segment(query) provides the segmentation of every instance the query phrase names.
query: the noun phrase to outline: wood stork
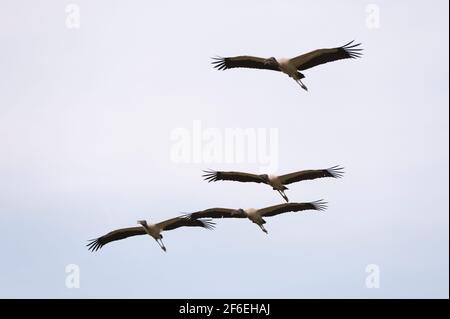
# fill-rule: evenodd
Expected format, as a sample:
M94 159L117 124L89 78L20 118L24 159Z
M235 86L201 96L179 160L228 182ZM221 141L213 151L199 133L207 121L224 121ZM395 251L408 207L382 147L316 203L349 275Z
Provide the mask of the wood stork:
M322 64L338 60L351 58L351 59L360 57L362 49L358 47L361 43L355 44L352 41L340 47L320 49L312 51L290 59L277 59L273 57L267 58L263 58L251 56L221 57L215 57L212 63L217 70L225 70L233 68L249 68L273 70L283 72L296 81L303 89L308 90L301 80L305 77L303 73L299 72L316 66Z
M260 227L262 231L268 234L267 230L263 226L266 222L262 217L268 217L290 212L295 212L309 210L323 211L327 208L327 204L324 200L319 200L314 202L294 203L285 203L264 208L259 209L249 208L245 209L213 208L192 213L186 216L194 219L199 218L247 218Z
M107 243L127 238L132 236L143 235L147 234L154 238L163 251L166 251L166 247L163 245L161 232L175 229L181 227L201 227L212 230L216 224L209 220L193 219L186 216L182 216L160 222L156 224L149 224L144 220L137 221L141 226L118 229L108 233L96 239L92 239L87 245L88 249L94 252L101 248Z
M269 185L275 190L284 198L286 202L290 202L284 191L288 189L285 185L301 181L327 177L340 178L344 175L343 168L337 165L327 169L309 170L303 170L279 176L264 174L259 175L255 174L241 172L227 171L218 171L206 170L202 176L209 182L222 181L229 181L246 182L263 183Z

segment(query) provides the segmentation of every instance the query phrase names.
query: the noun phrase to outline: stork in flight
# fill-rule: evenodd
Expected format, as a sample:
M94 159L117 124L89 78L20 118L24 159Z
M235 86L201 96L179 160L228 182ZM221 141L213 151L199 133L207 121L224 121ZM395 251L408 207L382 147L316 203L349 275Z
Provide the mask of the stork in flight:
M227 171L214 171L210 170L204 171L205 175L201 175L209 182L222 181L252 182L257 183L263 183L269 185L275 190L284 198L286 202L290 202L284 191L289 189L285 185L301 181L327 177L340 178L343 176L343 168L337 165L327 169L309 170L304 170L278 176L274 175L263 174L259 175L255 174L241 172Z
M319 200L314 202L296 203L285 203L260 209L256 209L252 208L244 209L214 208L209 209L192 213L188 215L191 218L247 218L260 227L262 231L268 234L267 230L263 226L266 222L262 217L268 217L290 212L295 212L309 210L324 211L327 207L327 203L322 200Z
M118 229L108 233L96 239L92 239L87 245L88 249L94 252L101 248L107 243L127 238L132 236L143 235L147 234L154 238L163 251L166 251L166 247L163 245L161 232L175 229L181 227L200 227L212 230L216 224L209 220L193 219L186 216L173 218L156 224L148 224L144 219L137 222L142 226Z
M322 64L338 60L351 58L351 59L360 57L362 49L358 47L360 43L354 45L352 41L340 47L315 50L290 59L277 59L273 57L267 58L263 58L251 56L221 57L216 57L212 63L217 70L225 70L233 68L244 68L265 69L269 70L280 71L286 74L297 82L303 89L308 90L301 80L305 77L303 73L299 72L316 66Z

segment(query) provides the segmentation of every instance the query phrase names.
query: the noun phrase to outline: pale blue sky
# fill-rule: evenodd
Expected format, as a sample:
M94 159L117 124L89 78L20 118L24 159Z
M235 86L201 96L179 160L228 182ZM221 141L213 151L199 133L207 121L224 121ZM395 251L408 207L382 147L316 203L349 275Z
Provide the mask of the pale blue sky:
M145 1L74 1L81 7L81 29L72 31L65 27L65 3L57 0L38 1L0 0L0 238L3 244L0 266L0 297L255 298L354 297L358 298L403 297L448 297L449 293L448 48L448 1L373 1L380 7L380 29L366 28L365 1L200 1L156 3ZM198 229L182 229L165 233L166 255L150 237L137 237L111 244L93 255L84 246L87 240L117 228L136 225L137 220L159 221L186 212L213 207L262 207L279 203L281 198L262 185L203 182L200 175L206 164L175 164L170 160L171 132L178 127L191 128L194 119L215 128L279 128L279 172L342 165L346 167L345 179L314 181L293 185L288 193L292 201L309 201L323 198L331 203L327 212L284 215L268 220L269 237L248 221L235 220L219 221L215 232ZM285 75L254 70L218 72L210 66L210 56L250 54L262 56L290 57L317 48L341 45L353 39L363 43L365 56L359 60L338 62L306 71L307 93ZM381 273L380 289L365 288L365 266L377 263ZM65 287L65 265L80 265L80 289ZM255 171L257 164L223 164L211 168Z

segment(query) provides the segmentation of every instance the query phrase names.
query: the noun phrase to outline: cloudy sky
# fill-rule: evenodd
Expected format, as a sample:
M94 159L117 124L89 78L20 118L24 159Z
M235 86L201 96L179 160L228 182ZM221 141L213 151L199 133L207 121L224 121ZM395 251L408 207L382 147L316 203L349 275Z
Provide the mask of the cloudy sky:
M0 0L0 238L3 244L0 268L0 297L122 298L353 298L449 297L449 180L448 1L402 1L245 1L169 1L165 2L88 0L69 2ZM323 198L330 203L325 213L308 212L268 218L268 236L251 223L243 220L218 221L216 230L181 229L164 233L168 253L162 252L152 238L143 236L113 243L93 254L84 247L88 240L120 227L134 226L140 218L154 223L183 213L214 207L262 207L281 203L281 198L267 186L229 183L205 183L200 176L202 168L259 172L270 161L270 171L281 172L344 165L346 176L339 180L318 180L291 185L288 195L292 201L311 201ZM210 66L211 56L255 55L265 57L291 57L313 49L342 45L354 39L364 45L363 59L337 62L305 71L308 93L282 73L255 70L216 71ZM237 129L256 132L256 154L234 161L219 157L234 147L224 141L227 131ZM191 152L181 160L173 154L182 136L191 142L182 146ZM268 143L269 158L261 155Z

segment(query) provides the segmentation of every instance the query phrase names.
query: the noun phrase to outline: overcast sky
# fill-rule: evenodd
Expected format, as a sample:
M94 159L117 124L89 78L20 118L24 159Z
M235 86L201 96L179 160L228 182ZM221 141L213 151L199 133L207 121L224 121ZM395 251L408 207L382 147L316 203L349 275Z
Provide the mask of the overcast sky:
M0 238L3 244L0 266L0 297L123 298L346 298L449 297L449 180L448 1L374 1L375 7L364 1L166 1L75 1L76 7L65 8L71 2L0 0ZM164 237L168 251L164 254L151 237L141 236L109 244L94 254L85 248L86 241L121 227L135 226L141 218L154 223L183 213L214 207L263 207L280 203L282 199L265 184L205 183L200 176L203 168L260 172L263 159L213 163L202 157L181 163L173 158L174 132L183 131L193 139L196 124L203 133L208 129L221 138L227 129L235 128L274 133L272 158L277 173L339 165L346 167L343 180L325 179L292 184L288 193L291 201L328 200L328 211L287 214L267 219L268 236L248 220L218 220L215 232L193 228L165 232ZM316 48L340 46L354 39L363 44L363 59L335 62L305 71L308 93L282 73L255 70L214 71L210 63L212 56L255 55L265 57L292 57ZM366 278L379 273L379 288L367 288ZM70 288L70 277L79 273L79 288ZM367 265L374 265L375 273L366 273ZM79 29L73 18L79 8Z

